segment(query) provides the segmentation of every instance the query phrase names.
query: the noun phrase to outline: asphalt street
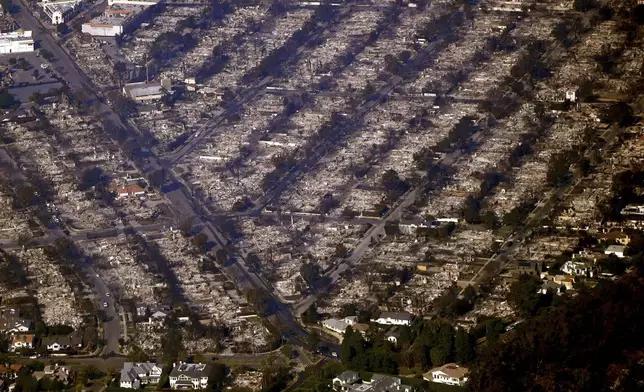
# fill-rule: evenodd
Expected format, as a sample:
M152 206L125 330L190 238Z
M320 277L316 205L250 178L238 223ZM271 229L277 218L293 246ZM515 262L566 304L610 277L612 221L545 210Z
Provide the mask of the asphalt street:
M101 353L102 355L119 354L119 345L118 340L122 335L121 320L117 308L117 304L113 294L109 289L98 273L89 262L82 267L88 278L89 283L93 288L95 294L99 302L99 306L104 312L105 316L103 320L103 326L105 345Z
M123 227L101 229L97 230L77 232L72 232L67 236L60 228L50 231L49 235L42 237L35 238L29 241L29 246L42 246L52 244L59 238L64 236L74 241L80 241L101 238L114 237L130 231L140 234L146 235L149 233L154 233L161 232L170 226L164 223L157 223L148 225ZM4 249L17 249L21 247L20 241L11 239L0 239L0 246Z

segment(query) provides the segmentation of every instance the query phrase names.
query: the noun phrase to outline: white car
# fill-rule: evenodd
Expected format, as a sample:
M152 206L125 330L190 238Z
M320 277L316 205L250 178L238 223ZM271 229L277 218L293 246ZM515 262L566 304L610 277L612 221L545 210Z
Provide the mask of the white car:
M49 65L44 63L39 66L43 69L45 69L49 68Z
M109 306L107 302L104 302L103 305L104 308L107 308Z
M106 296L109 297L112 295L110 293L106 293Z

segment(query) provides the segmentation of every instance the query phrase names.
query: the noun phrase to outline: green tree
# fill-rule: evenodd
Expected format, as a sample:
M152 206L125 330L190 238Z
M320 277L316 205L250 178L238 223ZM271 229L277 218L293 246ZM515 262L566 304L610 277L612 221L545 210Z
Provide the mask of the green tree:
M462 328L460 328L456 331L455 340L455 357L457 362L464 364L471 362L475 356L474 344L474 340L472 336L466 331Z
M401 196L409 189L410 185L409 183L400 178L399 174L395 170L391 169L383 173L382 180L382 184L385 189L387 196L388 200L392 202L396 200Z
M39 320L35 322L34 327L34 334L39 337L45 336L47 333L47 327L44 322L43 322Z
M249 253L246 258L246 263L248 266L249 270L253 272L257 272L261 270L261 261L259 257L254 253Z
M483 216L483 222L486 229L491 230L496 229L498 225L498 219L496 215L492 210L486 212Z
M42 48L40 49L39 50L39 54L44 58L50 61L53 57L53 55L49 50Z
M343 258L347 255L348 251L348 250L344 244L342 243L338 243L340 244L337 244L334 252L334 256L338 258Z
M573 4L573 8L577 11L581 12L585 12L596 7L597 5L596 1L594 0L574 0Z
M571 159L568 153L562 153L550 160L547 171L546 176L548 183L552 186L557 187L563 184L568 176Z
M349 326L345 331L341 348L341 355L340 355L342 363L351 368L361 370L365 367L366 342L360 333L355 331Z
M218 263L223 264L228 260L228 257L226 253L223 249L222 250L221 248L216 251L216 255L215 256Z
M605 271L615 275L619 275L623 274L626 270L628 266L628 264L615 255L611 253L607 258L603 260L598 263L599 267L602 271Z
M437 346L430 349L430 358L433 366L439 366L445 364L447 361L447 356L445 352L441 347Z
M313 331L308 335L307 340L307 342L312 349L313 350L317 350L321 341L320 335L317 331Z
M204 253L207 251L208 247L208 238L206 234L204 233L199 233L193 237L191 242L200 252Z
M464 220L468 223L478 223L481 221L480 212L480 201L470 194L466 199L464 208L462 214Z
M128 360L132 362L147 362L149 361L149 357L139 346L132 344L131 343L130 348L128 354Z
M596 98L595 92L595 83L590 80L586 80L580 84L579 89L577 94L581 102L588 102L586 103L594 102Z
M3 91L0 91L0 108L3 109L10 109L14 107L19 103L12 94L5 90L1 90Z
M454 337L455 333L454 328L449 324L445 323L440 326L439 330L438 339L438 347L440 347L445 357L445 362L453 361L454 353Z
M507 299L523 317L535 315L539 307L543 305L539 291L541 287L541 281L534 276L522 274L519 279L511 284Z
M308 285L312 286L319 277L319 271L320 267L316 264L312 263L303 263L300 268L300 275Z
M246 293L247 299L261 318L269 314L270 310L270 296L265 290L261 289L251 289Z
M315 303L313 303L302 314L302 321L305 323L312 324L316 323L320 320L320 316L317 310L317 307Z
M19 372L18 376L15 383L15 391L20 392L38 392L38 381L27 372Z
M293 347L289 344L285 344L281 349L283 356L289 360L293 358Z
M619 102L610 105L601 112L600 115L601 119L606 122L614 123L620 126L625 126L629 125L633 122L634 118L634 113L632 107L628 104L624 102Z
M182 349L182 335L176 324L176 320L170 317L166 320L167 326L167 330L161 341L161 346L163 349L162 360L166 363L174 363L179 360Z
M43 99L43 95L39 92L37 91L30 95L29 100L34 103L37 104Z
M213 391L218 391L222 389L224 385L227 373L225 365L220 363L211 364L211 370L209 380L210 389Z
M165 169L161 168L154 171L149 174L148 179L150 183L150 185L154 187L159 188L165 183L167 177L167 173Z

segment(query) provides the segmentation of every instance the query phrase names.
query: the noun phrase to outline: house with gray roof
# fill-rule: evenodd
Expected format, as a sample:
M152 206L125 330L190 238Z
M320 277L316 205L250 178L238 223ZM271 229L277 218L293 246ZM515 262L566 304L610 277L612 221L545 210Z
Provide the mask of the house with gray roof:
M345 390L344 388L353 384L360 380L360 377L358 373L354 371L345 371L337 376L332 380L332 384L335 390Z
M359 382L360 378L357 372L346 371L333 379L333 386L335 391L350 392L412 392L412 387L407 385L403 385L401 379L399 378L386 375L376 374L372 376L370 381Z
M42 341L42 345L46 347L48 351L53 352L65 351L71 349L71 340L69 336L52 336L50 337L45 337Z
M206 364L199 363L195 364L180 362L174 366L169 375L170 388L175 389L204 389L207 387L210 373L210 367Z
M57 335L45 337L42 340L42 345L46 347L48 352L55 352L71 350L78 350L82 348L84 344L84 332L80 330L76 330L69 335Z
M163 366L162 364L147 362L149 363L141 363L125 362L121 370L120 383L120 388L137 389L143 385L152 384L158 384L162 372Z
M392 327L386 332L385 336L386 340L390 342L395 345L397 345L401 335L399 327Z
M330 330L340 334L344 334L346 330L349 326L354 326L358 318L354 316L349 316L342 319L335 319L333 318L321 321L322 326Z

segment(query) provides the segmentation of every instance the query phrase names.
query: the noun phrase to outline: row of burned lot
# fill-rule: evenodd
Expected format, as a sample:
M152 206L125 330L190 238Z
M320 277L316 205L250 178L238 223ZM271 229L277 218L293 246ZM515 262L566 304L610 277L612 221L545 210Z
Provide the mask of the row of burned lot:
M447 0L412 6L387 2L326 8L297 5L234 4L213 15L210 7L163 7L148 26L132 33L118 49L125 60L140 66L153 58L155 78L173 80L172 97L137 107L131 121L142 131L155 137L156 153L177 157L173 148L200 132L201 143L178 159L174 172L213 214L232 215L236 245L255 256L247 262L285 299L306 294L312 274L325 274L350 253L412 187L418 190L415 202L366 252L363 263L342 280L320 309L335 314L347 303L382 304L422 314L430 312L441 297L480 276L483 265L496 273L494 257L516 227L531 219L531 210L555 199L555 207L539 223L551 229L530 235L512 258L552 262L558 256L579 250L578 228L600 234L616 173L630 168L640 157L639 127L620 114L629 112L620 101L634 102L643 58L637 34L616 15L612 20L593 10L583 14L546 3L531 11L493 10L494 2L464 7L460 2ZM109 229L173 219L160 197L142 181L118 149L105 140L101 122L64 100L37 108L32 122L2 125L8 173L17 167L22 177L6 176L1 213L17 239L38 233L59 222L73 231ZM154 308L179 287L183 300L216 323L234 323L231 341L246 342L248 306L209 260L202 258L182 234L168 230L150 238L113 237L81 245L94 258L102 276L119 297ZM109 45L83 37L71 42L80 63L99 84L115 84L123 75L106 76L97 66ZM158 332L148 325L134 333L142 346L152 349L160 344ZM104 189L137 184L147 196L112 197ZM35 211L51 220L35 219L23 207L19 215L11 211L47 197L47 208ZM479 311L504 312L503 296L495 292ZM260 202L268 206L258 218L243 212ZM23 184L47 184L47 195L38 194ZM567 181L577 185L560 195L553 190ZM239 110L229 110L240 97L249 97ZM600 245L587 258L605 258ZM141 252L164 263L143 262ZM263 331L257 345L267 344Z

